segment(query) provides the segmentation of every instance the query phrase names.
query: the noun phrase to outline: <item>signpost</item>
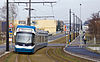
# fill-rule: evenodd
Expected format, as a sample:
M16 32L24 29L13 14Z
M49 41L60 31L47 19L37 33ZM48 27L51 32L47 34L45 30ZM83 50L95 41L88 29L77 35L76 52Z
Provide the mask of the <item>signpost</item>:
M11 22L9 25L9 41L11 44L11 49L13 45L12 46L13 42L13 30L12 32L13 24Z

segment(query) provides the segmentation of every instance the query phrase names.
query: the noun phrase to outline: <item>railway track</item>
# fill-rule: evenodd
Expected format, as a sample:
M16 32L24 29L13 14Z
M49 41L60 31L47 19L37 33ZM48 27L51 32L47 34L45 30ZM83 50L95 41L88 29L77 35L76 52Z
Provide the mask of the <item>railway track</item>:
M29 54L27 56L28 62L32 62L31 61Z
M85 60L78 57L72 56L70 54L66 54L63 50L63 47L48 47L44 48L40 50L39 50L34 54L25 54L15 53L13 52L8 55L8 59L7 57L6 60L6 61L1 61L4 62L90 62L92 61ZM5 58L3 59L4 60L5 60Z
M30 56L30 54L26 54L25 53L24 58L22 54L17 53L15 58L15 62L32 62ZM23 57L24 60L21 60L20 57Z
M18 62L18 55L20 54L17 54L15 60L15 62Z
M48 48L46 51L46 55L50 58L54 60L56 61L54 62L72 62L59 55L60 52L57 52L57 50L63 48L61 47L50 47L52 48ZM62 52L61 51L61 53L62 53Z
M50 47L46 49L46 54L48 57L56 62L90 62L92 61L81 59L83 58L76 57L69 54L67 54L63 51L63 47Z

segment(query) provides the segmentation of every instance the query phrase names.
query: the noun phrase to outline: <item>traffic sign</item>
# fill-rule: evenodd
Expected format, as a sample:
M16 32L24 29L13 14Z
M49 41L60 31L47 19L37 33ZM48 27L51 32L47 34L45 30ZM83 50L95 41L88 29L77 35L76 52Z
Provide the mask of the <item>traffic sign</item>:
M9 31L9 33L14 33L11 31Z
M13 32L11 31L9 31L10 36Z
M10 33L9 37L13 37L12 33L11 35Z
M11 22L9 25L9 28L13 28L13 24Z
M12 41L12 38L9 38L9 41Z

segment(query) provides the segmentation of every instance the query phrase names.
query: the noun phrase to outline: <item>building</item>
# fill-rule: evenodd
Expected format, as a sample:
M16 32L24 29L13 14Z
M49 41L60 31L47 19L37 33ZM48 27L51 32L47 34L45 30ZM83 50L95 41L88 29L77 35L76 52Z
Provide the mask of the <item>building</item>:
M6 21L0 21L0 32L6 32Z
M51 20L34 20L36 21L32 21L31 26L36 26L37 29L47 31L52 34L52 33L56 33L56 31L63 31L63 25L64 25L63 21ZM15 29L17 26L18 25L27 25L27 21L23 20L16 20L15 19L14 24Z
M27 24L25 20L14 20L14 25L13 23L14 27L17 27L17 25L26 25Z
M35 22L36 23L32 25L36 26L38 29L42 30L47 31L50 33L55 33L56 31L57 25L57 21L55 20L37 20L33 21L33 24Z
M89 27L89 25L88 27L89 21L85 21L83 25L83 31L88 31Z

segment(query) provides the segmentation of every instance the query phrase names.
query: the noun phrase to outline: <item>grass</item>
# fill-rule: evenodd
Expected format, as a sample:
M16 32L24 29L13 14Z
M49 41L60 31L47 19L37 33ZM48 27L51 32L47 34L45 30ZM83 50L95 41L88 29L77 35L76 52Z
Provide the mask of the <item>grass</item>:
M90 51L94 52L98 54L100 54L100 51L94 50L91 49L87 47L86 49Z
M11 58L9 57L12 57L13 54L14 57L13 53L11 53L5 58L7 59L3 62L9 62L7 61Z
M66 36L63 37L58 39L57 39L52 42L50 42L50 44L53 43L61 43L59 44L63 43L66 43L66 38L65 40ZM62 41L62 39L63 39L63 40Z
M63 43L66 43L66 40L68 43L69 39L69 34L67 37L65 36L61 38L57 39L52 42L49 43L58 43L56 44L61 43L59 44ZM73 34L71 34L71 40L73 40Z
M63 51L63 47L58 47L54 48L50 48L50 51L48 52L52 59L53 59L60 62L93 62L91 61L87 60L79 58L80 57L77 57L67 54ZM55 53L54 54L54 52L55 52Z
M100 44L96 44L94 45L88 45L88 47L100 47Z
M64 32L60 32L62 33L53 34L53 36L55 36L60 34L64 34Z

